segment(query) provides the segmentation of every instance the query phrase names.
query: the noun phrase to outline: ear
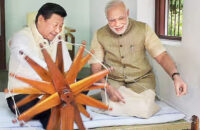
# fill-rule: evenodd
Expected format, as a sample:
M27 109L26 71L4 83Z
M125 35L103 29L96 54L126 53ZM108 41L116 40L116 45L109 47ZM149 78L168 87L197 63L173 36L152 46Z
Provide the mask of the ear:
M39 15L38 20L38 22L45 21L44 17L41 15Z
M127 16L129 16L129 9L127 9Z

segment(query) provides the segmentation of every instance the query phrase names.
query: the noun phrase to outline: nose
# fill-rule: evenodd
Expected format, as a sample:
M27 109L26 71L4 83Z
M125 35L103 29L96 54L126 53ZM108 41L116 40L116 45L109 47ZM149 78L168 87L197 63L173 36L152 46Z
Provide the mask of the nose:
M57 34L61 32L62 28L61 29L58 25L55 29L55 31Z
M114 25L115 27L119 27L121 25L119 20L116 20Z

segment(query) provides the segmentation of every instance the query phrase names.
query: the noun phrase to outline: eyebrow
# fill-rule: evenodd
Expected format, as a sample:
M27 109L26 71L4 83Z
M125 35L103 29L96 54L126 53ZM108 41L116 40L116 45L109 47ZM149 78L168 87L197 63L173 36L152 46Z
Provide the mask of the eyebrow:
M123 18L127 16L124 15L122 16L117 17L119 18L111 18L109 19L108 17L108 20L113 20Z

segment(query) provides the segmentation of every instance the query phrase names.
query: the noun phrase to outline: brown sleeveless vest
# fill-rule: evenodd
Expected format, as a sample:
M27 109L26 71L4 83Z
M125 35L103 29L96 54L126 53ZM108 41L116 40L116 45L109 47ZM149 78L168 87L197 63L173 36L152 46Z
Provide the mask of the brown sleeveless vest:
M152 67L150 65L146 57L145 50L144 41L145 43L145 25L144 23L135 21L136 20L129 19L129 24L127 29L125 33L121 35L118 35L111 31L108 25L105 26L101 28L97 31L97 38L98 42L102 45L105 52L104 60L104 64L114 67L114 71L109 74L109 78L110 78L114 80L128 82L135 82L136 80L141 78L150 73L151 73Z

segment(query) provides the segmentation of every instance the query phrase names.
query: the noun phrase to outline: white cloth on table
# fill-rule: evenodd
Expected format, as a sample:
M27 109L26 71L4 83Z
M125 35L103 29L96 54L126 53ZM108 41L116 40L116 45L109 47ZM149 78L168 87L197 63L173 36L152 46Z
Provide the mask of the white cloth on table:
M101 110L100 113L103 113L116 116L134 116L142 118L148 118L152 116L154 114L159 111L159 107L155 102L155 93L153 90L149 89L146 90L140 93L139 94L133 91L129 88L123 87L125 86L120 86L118 89L119 93L120 92L124 99L125 103L119 102L114 102L108 98L107 99L108 104L112 109L112 111L107 110L105 111ZM101 93L103 101L106 105L105 95L106 96L104 91Z
M90 114L93 119L94 120L89 120L89 119L83 116L82 117L84 124L86 128L93 128L100 127L113 126L132 125L151 124L164 123L176 121L182 119L184 119L185 115L184 114L169 106L163 102L159 101L156 101L160 108L160 109L161 110L151 117L147 119L127 116L112 116L104 114L102 114L94 112L94 109L98 110L96 108L88 107L87 110ZM77 128L76 126L75 128Z
M42 129L42 125L39 121L33 120L29 121L24 127L20 127L19 123L12 123L12 120L15 119L16 119L15 114L12 113L8 107L5 97L5 94L2 92L0 92L0 116L1 114L0 119L0 130L44 130ZM29 127L30 126L32 127Z

